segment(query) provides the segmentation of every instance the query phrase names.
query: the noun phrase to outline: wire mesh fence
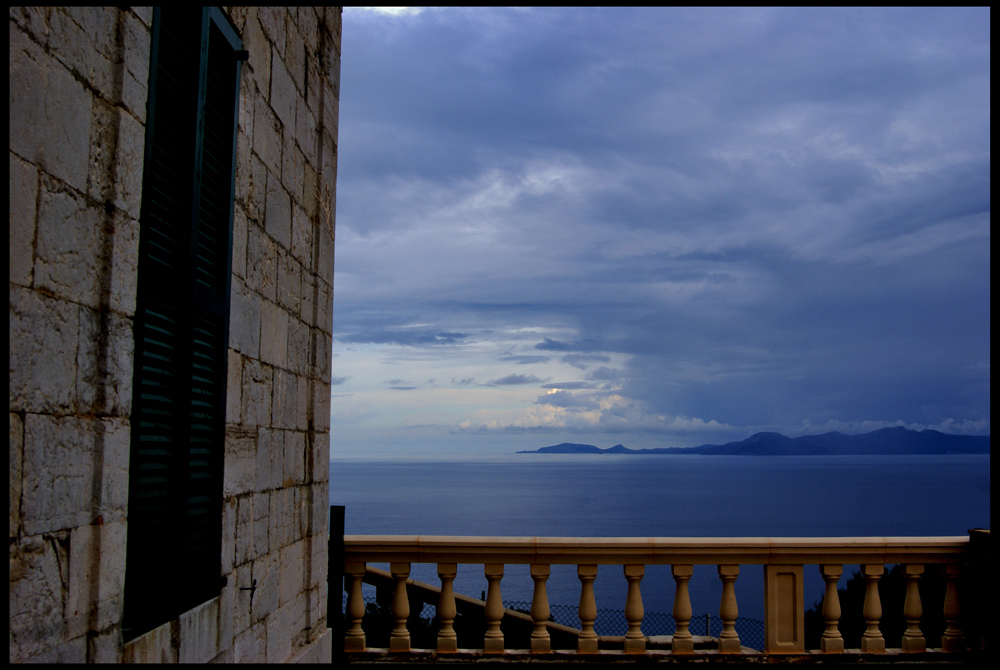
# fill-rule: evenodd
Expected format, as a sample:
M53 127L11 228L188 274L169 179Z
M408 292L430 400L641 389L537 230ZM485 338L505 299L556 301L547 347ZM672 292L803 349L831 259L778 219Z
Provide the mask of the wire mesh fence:
M602 636L619 636L627 633L628 625L624 610L610 609L598 609L594 624L595 633ZM765 634L763 621L744 617L737 617L735 625L742 646L762 651L764 647ZM646 612L641 625L642 633L648 636L673 635L676 631L676 623L672 614L659 612ZM718 616L705 614L691 618L689 629L692 635L718 637L723 628L723 622ZM579 629L581 625L577 607L569 605L550 605L550 621L570 627ZM430 603L424 603L420 612L412 612L411 616L416 616L428 622L432 621L436 615L436 606ZM503 603L505 608L530 615L531 602L510 600ZM377 605L376 597L365 595L366 610ZM347 593L343 597L343 608L346 613Z

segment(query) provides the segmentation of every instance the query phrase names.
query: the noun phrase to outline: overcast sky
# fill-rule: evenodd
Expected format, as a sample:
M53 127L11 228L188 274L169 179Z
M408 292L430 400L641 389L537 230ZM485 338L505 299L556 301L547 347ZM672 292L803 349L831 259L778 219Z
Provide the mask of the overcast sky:
M851 434L894 425L968 434L990 433L990 10L974 9L445 9L392 13L345 9L343 24L333 342L332 454L372 456L507 453L566 441L633 448L724 443L764 430L796 435L837 430Z

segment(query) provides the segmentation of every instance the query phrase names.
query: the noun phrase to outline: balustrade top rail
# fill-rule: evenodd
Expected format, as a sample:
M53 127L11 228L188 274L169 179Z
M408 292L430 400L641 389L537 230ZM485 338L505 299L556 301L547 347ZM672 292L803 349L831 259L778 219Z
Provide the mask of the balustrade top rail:
M524 564L735 564L889 564L900 563L943 564L960 562L968 547L969 536L923 537L871 537L765 538L742 537L738 538L600 537L506 537L383 535L345 535L346 561L378 563L398 562L423 563Z

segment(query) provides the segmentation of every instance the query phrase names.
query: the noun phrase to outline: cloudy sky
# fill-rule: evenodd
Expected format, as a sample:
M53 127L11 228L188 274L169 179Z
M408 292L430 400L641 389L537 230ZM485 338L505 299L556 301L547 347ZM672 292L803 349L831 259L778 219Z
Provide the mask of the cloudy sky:
M990 10L986 9L527 9L448 9L392 12L346 9L343 23L333 358L332 450L340 455L495 454L567 441L636 448L724 443L767 430L797 435L835 430L854 433L895 425L981 435L990 430Z

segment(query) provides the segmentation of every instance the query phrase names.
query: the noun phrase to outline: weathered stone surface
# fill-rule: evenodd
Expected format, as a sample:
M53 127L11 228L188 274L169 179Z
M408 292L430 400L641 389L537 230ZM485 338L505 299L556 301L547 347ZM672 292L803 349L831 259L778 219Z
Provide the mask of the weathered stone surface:
M333 302L333 290L332 285L328 284L325 280L317 278L318 296L318 319L315 325L323 331L328 336L332 336ZM321 378L329 378L329 373L325 373L321 372Z
M135 314L138 270L139 236L139 224L137 218L129 218L116 212L114 223L112 261L110 285L110 309L131 318Z
M243 423L252 426L271 426L271 394L272 372L271 367L248 358L243 366Z
M123 640L120 631L116 626L96 633L87 637L87 662L100 664L119 663L122 657Z
M271 491L269 529L269 546L272 553L290 544L294 538L294 520L295 516L294 493L293 488L282 488Z
M296 374L304 377L309 371L309 328L305 323L294 317L290 317L288 325L287 344L288 349L286 361L287 368ZM299 399L306 397L300 393ZM295 425L301 428L305 426Z
M306 162L315 167L317 161L316 144L318 136L316 129L315 116L309 108L305 99L300 97L296 102L296 113L295 140Z
M256 491L264 491L276 488L281 485L283 456L283 431L261 428L258 434Z
M265 215L265 228L268 234L285 249L291 248L291 202L287 192L273 171L267 176L267 185Z
M289 486L303 483L305 475L305 433L298 431L289 431L285 432L284 449L283 486Z
M302 283L301 279L302 269L298 262L288 254L282 254L278 260L278 280L276 290L277 303L294 316L298 316L300 312Z
M178 663L206 663L219 653L218 640L219 598L216 597L180 615L179 620L179 644Z
M312 375L316 378L325 381L331 379L332 369L332 337L329 332L317 327L312 330L312 336L314 341L312 346L316 357L316 362L315 366L312 370ZM328 328L332 329L332 319Z
M233 236L232 267L232 271L237 277L246 278L247 236L247 219L242 205L237 205L234 209Z
M36 207L38 188L38 172L35 166L23 160L12 153L9 156L10 183L9 258L10 282L29 287L31 283L34 248Z
M150 42L150 22L146 21L143 15L150 8L133 8L123 18L123 53L125 70L123 74L121 102L140 124L145 124L146 104L148 93L147 85L149 70Z
M263 31L258 17L259 9L251 8L248 12L245 28L243 34L244 47L251 55L248 64L247 79L252 82L259 93L252 97L259 98L265 96L270 89L271 69L271 46Z
M95 308L100 305L100 281L103 260L106 256L103 248L102 219L103 212L88 205L82 196L61 186L57 181L43 177L38 212L34 274L34 285L65 299Z
M275 369L274 374L274 382L272 388L272 425L277 428L294 428L297 397L297 385L295 376L283 370Z
M83 79L105 99L117 102L114 82L116 69L114 62L119 56L116 41L118 10L111 8L77 7L56 10L52 15L49 45L55 56L79 78Z
M256 431L239 426L230 425L226 428L223 485L223 496L233 496L254 491L256 476Z
M305 47L302 36L298 29L297 22L289 15L286 19L286 48L283 59L289 73L294 83L292 100L294 104L299 97L299 91L305 91L305 74L304 70L305 54Z
M92 513L95 439L103 428L99 420L73 417L55 417L47 415L27 414L25 421L25 434L22 514L24 533L33 535L90 524Z
M143 635L130 641L124 645L122 662L131 663L177 663L177 649L174 645L172 631L173 622L168 622Z
M285 9L278 7L266 7L258 9L258 17L264 33L279 53L283 53L285 49L286 34L285 29Z
M254 120L253 150L272 174L280 174L281 164L282 135L280 123L268 104L262 98L258 98L255 103Z
M274 552L263 556L254 562L253 572L257 582L257 590L254 595L251 608L251 617L254 622L258 622L268 616L277 609L279 578L279 568L278 553L276 549Z
M287 355L288 312L266 299L262 304L261 335L260 353L262 362L285 368Z
M281 57L275 56L272 61L272 73L270 95L271 106L289 136L293 132L295 119L295 105L297 96L293 80Z
M242 355L230 348L227 352L227 383L226 406L226 420L227 424L239 423L241 417L242 395Z
M234 562L237 567L247 564L252 559L253 541L253 500L251 495L236 498L236 523L234 557ZM239 569L237 575L239 580Z
M283 606L294 601L297 596L302 592L304 583L303 574L303 542L299 541L289 545L281 550L281 565L280 576L279 605Z
M126 545L126 523L122 521L98 525L85 525L74 529L70 532L69 553L69 575L66 605L68 637L84 636L91 630L104 630L120 622L123 610Z
M253 546L251 552L251 559L256 560L268 555L269 547L268 540L269 534L270 494L265 492L253 493Z
M79 325L78 306L26 289L12 287L10 294L9 334L10 368L10 409L14 411L49 412L71 413L75 399L75 384L67 384L65 380L75 380Z
M266 622L260 622L241 632L235 636L233 658L236 663L262 663L266 661Z
M293 205L301 205L303 200L303 192L305 160L290 129L284 135L284 146L282 154L282 162L281 183L291 196Z
M12 23L10 29L10 60L9 67L10 99L10 150L81 192L85 192L88 167L89 132L92 98L83 86L58 62L46 54Z
M243 281L238 277L234 277L231 283L230 316L230 347L241 353L248 358L255 359L259 358L261 309L261 299L258 294L246 288Z
M9 413L9 431L10 435L9 450L9 460L10 464L9 475L10 504L9 508L10 518L9 537L13 538L17 536L20 520L20 513L23 443L24 432L22 419L18 414Z
M330 437L328 432L324 432L317 431L314 435L314 445L313 443L314 457L313 474L312 481L316 482L329 480L330 455Z
M9 555L10 601L9 634L10 662L25 661L57 646L65 640L66 629L63 613L65 595L64 588L68 566L66 533L50 537L27 536L10 543Z
M218 648L221 650L231 649L234 635L234 611L236 587L232 582L232 577L229 582L222 590L219 597L218 642Z
M232 622L234 635L238 635L248 629L251 623L251 592L253 580L252 572L253 564L249 562L241 565L237 565L234 570L235 581L233 585L233 609Z
M112 313L103 313L82 307L79 311L79 342L76 359L77 372L76 381L77 412L81 414L97 414L117 416L127 416L131 413L134 341L131 320Z
M309 397L310 384L309 380L303 376L297 376L297 383L298 390L297 395L298 400L295 409L295 429L303 431L309 429L308 421L310 405L310 395Z
M291 636L289 628L289 621L291 617L290 606L277 609L267 620L267 663L282 663L291 655Z
M292 232L291 251L293 256L304 266L303 271L307 272L312 263L311 249L312 239L312 223L302 206L294 206L292 216Z
M222 505L222 535L221 558L221 574L228 575L232 572L235 558L235 547L237 528L237 497L226 497ZM231 586L232 578L227 581Z
M264 233L263 229L251 223L248 227L247 260L247 286L267 300L274 302L275 298L277 271L276 272L277 246L273 240Z
M128 475L129 454L131 433L130 420L123 418L103 418L101 424L103 429L97 448L101 450L100 462L102 470L100 496L96 512L106 524L125 521L127 517L128 493L129 480Z

